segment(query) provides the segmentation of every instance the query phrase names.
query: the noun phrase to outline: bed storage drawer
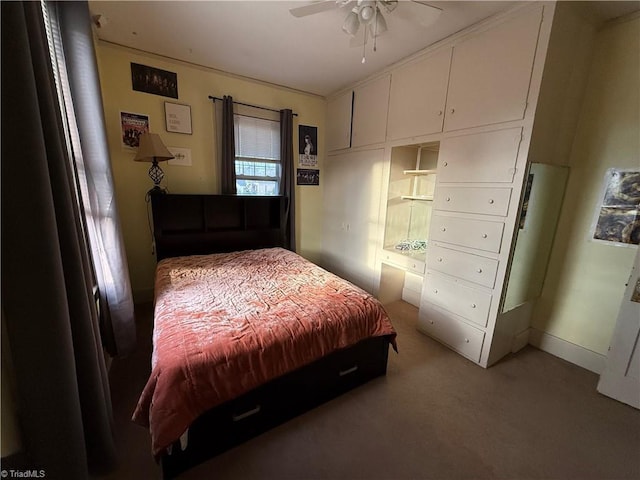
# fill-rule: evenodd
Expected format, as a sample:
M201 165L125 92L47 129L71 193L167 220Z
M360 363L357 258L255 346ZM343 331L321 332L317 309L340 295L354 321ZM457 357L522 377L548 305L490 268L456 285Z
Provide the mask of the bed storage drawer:
M359 385L386 373L389 343L387 337L375 337L360 342L352 347L337 351L296 371L285 375L215 408L200 416L189 428L188 446L182 451L178 442L174 443L172 454L162 456L163 478L172 478L185 470L229 449Z

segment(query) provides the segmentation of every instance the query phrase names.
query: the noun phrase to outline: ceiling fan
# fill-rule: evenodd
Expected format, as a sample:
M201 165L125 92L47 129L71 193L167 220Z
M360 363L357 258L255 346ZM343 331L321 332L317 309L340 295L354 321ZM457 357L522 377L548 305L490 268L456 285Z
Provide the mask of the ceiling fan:
M351 37L350 46L364 46L362 63L365 63L364 49L369 37L374 41L373 51L377 50L377 37L381 35L387 31L387 25L382 10L387 14L392 12L402 3L401 10L405 10L405 5L414 4L422 7L419 15L412 15L408 17L422 26L427 26L436 21L442 10L427 3L415 0L321 0L310 4L290 9L292 15L299 18L338 8L346 8L348 12L342 26L342 30Z

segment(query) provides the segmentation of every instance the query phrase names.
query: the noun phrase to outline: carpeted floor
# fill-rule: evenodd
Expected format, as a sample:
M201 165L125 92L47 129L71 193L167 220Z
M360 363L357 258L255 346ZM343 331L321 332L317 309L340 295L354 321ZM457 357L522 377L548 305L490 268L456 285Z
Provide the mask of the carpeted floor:
M386 307L398 332L399 355L390 350L387 374L207 462L183 474L180 479L391 479L640 479L640 411L596 393L597 375L531 347L526 348L486 370L475 365L415 330L417 309L405 303L399 302ZM138 307L139 349L128 359L114 361L110 372L117 439L121 464L119 470L106 478L110 480L160 479L160 470L151 457L149 433L129 420L150 371L151 333L151 306Z

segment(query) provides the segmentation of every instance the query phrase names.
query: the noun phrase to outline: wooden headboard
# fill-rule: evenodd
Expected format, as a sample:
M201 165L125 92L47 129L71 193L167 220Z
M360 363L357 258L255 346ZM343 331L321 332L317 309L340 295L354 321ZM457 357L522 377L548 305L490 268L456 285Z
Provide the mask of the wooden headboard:
M250 249L277 247L289 248L285 226L285 217L286 196L257 196L178 194L160 194L150 194L153 216L153 226L157 261L169 257L226 252Z

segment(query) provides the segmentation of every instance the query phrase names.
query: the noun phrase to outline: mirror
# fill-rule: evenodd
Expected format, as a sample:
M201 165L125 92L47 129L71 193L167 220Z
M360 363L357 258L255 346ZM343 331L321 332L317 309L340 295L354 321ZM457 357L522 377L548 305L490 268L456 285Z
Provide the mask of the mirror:
M512 256L506 290L503 300L502 313L506 312L540 296L564 195L569 167L532 163L529 170L519 222L515 247Z

